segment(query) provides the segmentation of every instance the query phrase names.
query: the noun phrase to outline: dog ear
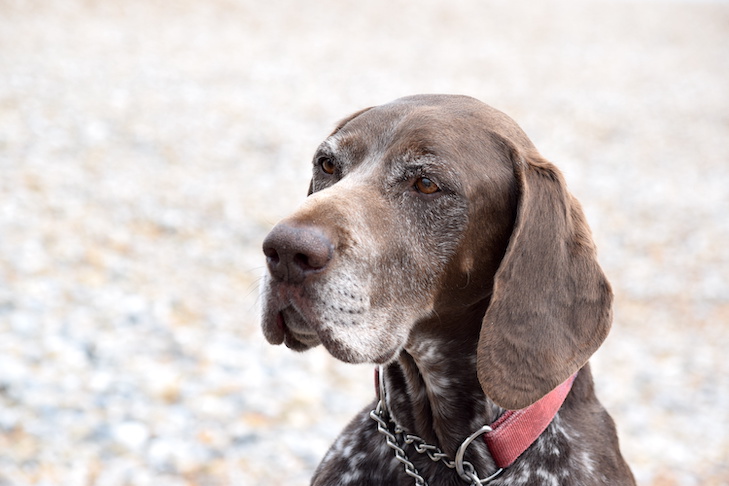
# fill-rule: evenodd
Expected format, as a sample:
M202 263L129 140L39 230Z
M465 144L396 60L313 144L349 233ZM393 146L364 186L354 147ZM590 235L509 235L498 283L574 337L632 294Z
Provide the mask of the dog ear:
M519 193L516 219L506 252L496 273L491 302L484 317L478 345L477 369L479 381L486 394L498 405L507 409L521 409L535 402L580 369L606 338L612 321L612 292L608 281L597 263L595 247L580 204L568 192L559 169L532 152L525 157L511 147L511 157Z

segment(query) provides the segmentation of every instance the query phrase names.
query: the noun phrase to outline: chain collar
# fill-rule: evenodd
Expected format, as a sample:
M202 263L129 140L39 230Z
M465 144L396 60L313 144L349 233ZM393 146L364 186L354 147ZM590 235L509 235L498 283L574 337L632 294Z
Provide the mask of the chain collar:
M486 478L480 478L471 463L464 460L465 451L472 441L483 434L492 430L491 426L485 425L466 438L457 451L455 460L452 460L435 445L428 444L425 440L414 434L409 434L399 425L393 421L387 408L384 381L384 371L380 365L378 376L379 400L375 409L370 412L370 416L377 424L378 432L384 436L387 446L393 450L396 460L402 464L407 475L413 478L417 486L428 486L427 482L420 474L414 465L408 458L404 449L405 445L412 445L418 453L427 455L434 462L441 462L451 469L455 469L460 478L473 486L484 485L498 477L503 472L502 467Z

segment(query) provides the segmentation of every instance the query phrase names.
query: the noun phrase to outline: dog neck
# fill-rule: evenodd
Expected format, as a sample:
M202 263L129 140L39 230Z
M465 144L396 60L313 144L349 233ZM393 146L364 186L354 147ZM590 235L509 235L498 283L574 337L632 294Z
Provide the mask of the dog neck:
M451 324L439 321L436 326L433 322L425 324L416 329L419 337L411 344L407 345L396 360L384 369L384 378L387 390L387 404L394 421L411 433L438 447L452 458L464 439L485 424L491 423L504 411L490 400L481 389L476 372L476 344L478 340L478 327L468 332L443 333L439 330L453 330L454 326L463 326L463 322ZM489 454L482 444L475 444L472 451L479 456L488 458Z
M481 482L498 476L535 442L540 441L540 453L548 449L544 442L554 442L554 437L543 438L542 434L550 425L571 389L578 372L529 407L515 411L504 411L482 393L463 394L464 390L472 389L466 364L457 370L449 366L453 361L444 363L440 352L434 351L433 342L420 340L426 344L417 348L403 351L398 360L387 367L385 372L381 367L378 382L380 402L371 416L382 425L384 420L393 420L401 431L414 442L427 444L453 458L453 450L460 443L454 464L460 476L467 480L473 476L464 475L463 458L472 443L473 450L468 461L471 466L476 465L476 469L498 467L490 478L481 479L476 472L475 481ZM475 373L475 359L469 355L471 367ZM481 435L486 441L473 441ZM453 345L455 341L448 341L445 345ZM469 428L464 429L464 424L470 424ZM430 456L433 461L442 460ZM564 435L564 430L556 429ZM408 454L400 448L400 453Z

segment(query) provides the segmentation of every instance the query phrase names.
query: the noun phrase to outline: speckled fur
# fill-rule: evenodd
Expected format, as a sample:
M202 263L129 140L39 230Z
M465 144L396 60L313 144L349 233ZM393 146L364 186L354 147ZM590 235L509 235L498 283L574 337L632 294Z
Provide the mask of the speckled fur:
M462 441L481 426L492 422L505 410L526 407L579 370L570 394L545 432L491 484L505 486L530 485L634 485L632 474L621 456L613 422L597 400L587 360L604 339L610 327L612 292L596 260L594 245L578 202L568 193L559 170L541 158L525 134L505 115L469 97L415 96L357 113L344 120L316 152L309 197L299 210L277 225L263 244L270 271L262 283L262 326L268 341L302 351L322 343L333 356L344 361L383 364L390 415L402 428L437 446L452 459ZM327 453L312 478L312 485L413 485L369 415L373 402L351 421ZM454 471L407 446L408 457L431 486L465 485ZM484 442L476 439L468 449L465 457L483 478L497 469ZM416 188L423 177L437 184L439 191L427 195Z

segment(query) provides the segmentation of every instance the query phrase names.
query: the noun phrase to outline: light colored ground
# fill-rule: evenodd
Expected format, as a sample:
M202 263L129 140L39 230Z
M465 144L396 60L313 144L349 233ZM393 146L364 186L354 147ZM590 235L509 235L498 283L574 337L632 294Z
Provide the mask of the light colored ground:
M258 329L255 304L262 265L260 242L269 228L304 198L312 152L338 119L359 108L418 92L468 93L506 111L521 124L544 155L562 168L572 189L584 205L617 296L614 332L593 361L601 398L618 423L625 454L642 485L729 485L729 124L729 3L600 1L317 1L314 6L292 0L184 2L102 1L33 2L0 0L0 485L194 485L303 484L335 434L372 394L371 368L340 365L320 350L301 355L266 345Z

